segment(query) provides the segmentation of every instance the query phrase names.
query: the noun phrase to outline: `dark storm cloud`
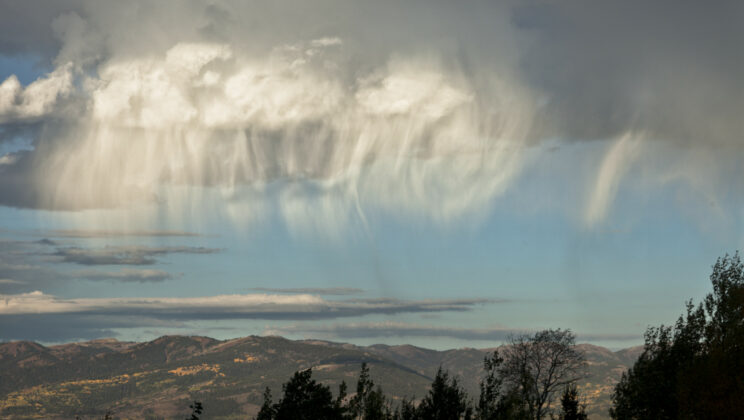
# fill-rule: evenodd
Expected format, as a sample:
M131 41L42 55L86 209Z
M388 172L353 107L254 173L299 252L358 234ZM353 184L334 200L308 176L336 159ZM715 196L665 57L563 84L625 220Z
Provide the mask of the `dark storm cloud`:
M514 8L513 22L525 40L524 55L519 66L529 85L545 98L546 104L541 114L547 134L572 139L599 139L617 136L629 130L646 130L651 137L682 143L732 145L741 148L744 123L740 115L744 107L744 85L740 82L744 69L744 3L739 1L631 1L616 2L578 1L554 2L526 2Z
M7 162L0 165L0 205L11 207L32 208L36 206L40 201L38 190L34 186L32 181L33 175L33 169L31 163L33 153L29 151L22 151L8 154L2 157Z
M680 182L689 194L706 193L723 202L728 179L740 179L742 169L735 163L710 166L707 161L737 160L743 155L744 63L744 2L725 0L713 2L677 1L477 1L462 5L444 1L376 2L320 0L300 3L280 0L275 2L199 1L165 2L4 2L0 22L0 53L42 55L55 70L24 87L12 76L4 80L0 104L0 143L27 137L34 149L0 157L0 205L55 210L124 208L135 203L162 204L176 215L189 210L164 192L172 185L223 188L259 218L268 213L278 214L293 231L328 232L345 222L350 226L359 210L383 210L400 217L411 213L442 224L470 214L483 214L530 167L521 152L548 139L557 142L598 140L622 143L601 156L582 150L595 165L576 169L576 179L598 178L581 193L588 197L583 219L587 226L596 226L606 218L625 174L637 175L636 183L654 188ZM337 191L323 189L319 199L334 198L321 207L304 186L276 200L263 190L244 200L238 190L264 185L278 179L341 186ZM176 125L198 134L199 153L190 154ZM381 169L389 158L397 159L400 172ZM393 116L402 123L392 129L386 122ZM483 156L467 160L471 149ZM452 165L436 165L440 158Z
M201 247L178 246L162 247L132 246L111 246L102 248L84 248L70 247L58 248L53 255L60 258L62 262L93 266L94 265L152 265L158 261L155 257L170 254L213 254L221 251L220 249Z
M7 55L21 54L35 56L49 62L59 49L61 44L52 27L52 21L60 15L72 11L80 11L83 2L75 0L57 0L53 1L33 0L24 1L0 0L0 49L0 54Z
M281 43L313 38L330 31L366 48L363 54L356 57L360 64L379 61L399 48L400 53L439 49L468 68L503 60L504 45L511 43L519 50L517 62L510 63L547 102L543 115L551 134L569 138L604 138L632 128L646 128L670 138L723 139L742 132L739 113L744 103L744 91L738 79L744 70L744 24L744 3L737 1L642 1L604 2L576 0L559 2L471 2L465 8L442 2L383 2L372 8L364 2L338 2L334 1L253 3L217 2L205 6L198 2L161 2L157 5L132 2L132 14L148 12L150 21L163 18L170 12L195 26L187 30L177 22L162 22L161 36L151 40L151 44L172 42L177 38L201 37L233 44L249 35L252 44L240 47L259 50ZM29 53L53 56L62 47L60 30L56 34L52 23L60 16L74 12L100 27L123 6L104 2L64 1L1 1L0 54ZM143 40L103 34L108 47L98 51L103 55L129 42L132 51L139 51L149 45ZM153 22L141 22L144 32L154 31ZM331 13L345 18L328 20Z

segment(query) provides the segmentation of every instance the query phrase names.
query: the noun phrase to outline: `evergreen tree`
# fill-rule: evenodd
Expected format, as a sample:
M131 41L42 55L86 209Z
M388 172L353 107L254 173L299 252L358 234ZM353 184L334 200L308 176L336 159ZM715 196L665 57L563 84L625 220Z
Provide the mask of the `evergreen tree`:
M470 402L466 393L460 385L456 378L450 378L447 372L443 371L440 367L432 384L429 393L421 402L416 410L417 418L431 420L453 420L464 419L468 420L472 418L472 408Z
M476 417L480 420L495 420L499 418L498 411L498 404L501 399L502 388L503 384L503 378L498 374L498 370L503 362L503 358L498 353L498 351L494 351L492 355L484 357L484 368L486 375L480 384L480 392L478 404L476 408Z
M275 415L272 398L270 387L266 387L263 396L263 403L259 412L255 420L272 420Z
M347 396L347 386L346 382L342 380L342 381L339 385L339 391L337 397L335 401L334 406L336 410L344 419L348 418L347 414L348 412L348 406L344 402Z
M283 397L274 407L274 420L343 420L343 412L337 401L333 399L330 388L319 383L312 379L312 370L308 369L304 371L296 372L290 380L283 387Z
M413 401L406 398L404 398L401 403L398 409L393 417L393 420L415 420L419 419L415 405L414 406Z
M585 412L585 407L580 404L578 390L575 385L570 385L565 388L561 398L561 412L559 415L559 420L587 420L588 416Z
M192 413L188 420L199 420L199 414L200 416L203 412L203 408L202 403L198 401L194 401L193 405L188 406L192 409Z
M370 378L369 369L365 361L362 365L359 379L357 383L356 393L349 403L349 412L353 419L368 420L383 420L391 416L387 404L386 399L382 390L379 386L376 389L374 383Z
M644 351L632 368L625 373L615 388L611 416L616 419L739 418L744 411L744 315L744 266L737 251L733 256L727 255L717 260L710 278L713 288L700 305L694 306L691 301L687 302L686 313L679 318L674 326L661 326L647 330Z

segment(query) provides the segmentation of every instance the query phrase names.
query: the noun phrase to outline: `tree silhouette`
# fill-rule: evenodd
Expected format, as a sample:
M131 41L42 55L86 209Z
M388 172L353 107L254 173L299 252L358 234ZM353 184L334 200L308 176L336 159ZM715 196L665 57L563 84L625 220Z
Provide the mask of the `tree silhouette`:
M686 305L686 314L681 315L674 326L660 326L646 331L644 351L632 368L625 373L615 388L611 416L616 419L656 418L661 419L692 418L740 418L744 410L744 316L744 266L737 251L733 256L726 255L715 262L710 279L713 289L697 307L689 300Z
M575 385L567 385L561 397L561 412L559 415L559 420L587 420L588 416L585 412L585 407L580 404L578 390Z
M275 417L275 413L273 405L272 397L270 388L266 386L263 396L263 403L255 420L271 420Z
M524 419L528 418L526 405L521 398L518 388L510 388L504 383L504 379L501 374L504 359L499 355L498 351L494 351L491 355L487 355L484 359L484 366L485 376L480 383L480 393L478 403L476 407L476 419L481 420L507 420Z
M550 329L537 332L533 335L520 335L511 338L510 344L502 349L503 363L499 369L499 373L511 389L526 407L529 418L539 420L551 413L551 405L555 398L557 393L566 386L574 383L584 376L585 361L583 353L575 348L575 337L570 330Z
M421 402L416 410L417 418L431 420L445 420L472 419L472 408L470 402L466 393L456 378L450 378L447 372L443 371L440 365L428 394Z
M375 388L375 383L370 379L369 369L365 361L362 365L359 379L357 383L356 393L353 398L349 401L349 412L352 419L367 420L382 420L390 417L390 411L387 405L386 399L382 390L379 386Z
M191 416L186 420L199 420L198 414L200 416L203 412L203 408L202 403L198 401L193 401L195 402L188 407L192 409L192 412Z
M343 384L338 399L334 400L330 388L317 382L312 379L312 369L295 372L288 382L283 385L283 396L278 403L272 405L270 388L264 392L264 403L256 418L262 420L344 420L344 408L341 403L345 394L345 384Z
M417 412L415 405L414 406L413 401L406 398L403 398L399 407L394 416L394 420L415 420L419 418Z

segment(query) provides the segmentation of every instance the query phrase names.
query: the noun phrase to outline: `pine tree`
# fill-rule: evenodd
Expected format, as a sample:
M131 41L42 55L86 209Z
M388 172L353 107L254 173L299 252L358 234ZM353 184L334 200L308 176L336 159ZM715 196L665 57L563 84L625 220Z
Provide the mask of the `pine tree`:
M390 410L387 405L387 401L380 386L375 387L374 383L370 377L368 366L365 361L362 365L355 395L349 402L349 412L353 419L366 420L384 420L390 416Z
M579 396L577 387L574 385L570 385L565 388L561 398L561 412L559 415L559 420L587 420L588 416L585 412L585 408L579 401Z
M450 378L447 372L443 371L440 365L428 395L423 399L416 411L418 418L430 420L454 420L463 419L468 420L472 418L472 408L466 392L462 388L456 378Z
M255 420L273 420L275 415L272 398L270 387L266 387L263 396L263 403L259 412Z
M192 409L192 413L191 416L188 420L199 420L198 416L202 414L203 412L203 408L202 403L198 401L194 401L193 405L188 406Z
M647 329L644 351L632 368L624 374L615 389L610 415L616 419L654 418L659 419L696 418L740 418L744 410L744 316L744 266L737 251L733 256L727 255L716 260L710 279L714 290L697 307L689 300L686 305L686 314L681 315L674 326L663 326Z

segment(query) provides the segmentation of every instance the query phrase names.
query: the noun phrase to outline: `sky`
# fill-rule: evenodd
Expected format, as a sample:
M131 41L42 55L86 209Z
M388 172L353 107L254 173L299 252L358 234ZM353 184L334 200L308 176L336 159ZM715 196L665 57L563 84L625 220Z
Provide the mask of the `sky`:
M368 344L411 344L438 349L495 346L514 335L549 328L570 328L578 340L616 349L641 344L646 327L674 323L689 298L698 301L709 291L708 273L718 257L741 250L744 231L744 82L744 7L741 2L647 1L469 1L271 1L0 1L0 258L0 341L33 340L49 344L107 337L142 341L168 334L204 335L222 339L252 335L277 335Z

